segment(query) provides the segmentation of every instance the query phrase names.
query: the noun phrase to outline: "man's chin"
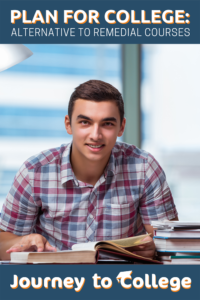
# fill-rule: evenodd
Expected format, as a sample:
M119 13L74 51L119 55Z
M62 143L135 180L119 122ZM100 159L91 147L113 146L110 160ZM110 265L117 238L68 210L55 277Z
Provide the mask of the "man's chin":
M105 156L100 154L101 153L92 153L88 155L85 155L86 158L90 161L97 161L97 162L102 160Z
M96 162L104 160L105 156L106 156L105 151L103 154L103 151L96 152L86 151L88 152L84 154L84 155L87 160L93 162L91 161L95 162L96 160Z

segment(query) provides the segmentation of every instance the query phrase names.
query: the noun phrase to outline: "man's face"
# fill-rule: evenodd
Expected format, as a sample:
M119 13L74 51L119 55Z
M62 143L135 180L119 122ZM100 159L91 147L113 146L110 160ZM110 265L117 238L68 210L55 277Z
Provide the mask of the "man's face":
M123 120L122 125L120 122L120 117L119 110L117 106L114 101L106 101L98 102L79 99L75 101L71 121L71 125L68 116L65 117L65 123L66 129L68 133L73 135L73 151L84 159L88 159L90 161L100 161L109 158L111 151L115 144L117 137L122 136L125 126L126 119Z

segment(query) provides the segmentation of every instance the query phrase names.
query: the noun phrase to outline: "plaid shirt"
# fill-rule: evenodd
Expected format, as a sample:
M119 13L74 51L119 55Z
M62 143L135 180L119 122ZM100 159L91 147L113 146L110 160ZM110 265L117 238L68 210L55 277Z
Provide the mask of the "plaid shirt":
M163 171L152 155L131 145L124 143L116 143L104 172L94 186L77 180L71 166L70 159L71 144L61 146L61 147L44 151L38 155L32 157L25 162L15 176L14 181L3 206L0 222L0 229L19 235L26 235L32 232L42 234L51 244L62 250L71 248L72 244L83 242L123 238L145 233L144 224L150 224L151 220L171 219L177 216L175 205Z

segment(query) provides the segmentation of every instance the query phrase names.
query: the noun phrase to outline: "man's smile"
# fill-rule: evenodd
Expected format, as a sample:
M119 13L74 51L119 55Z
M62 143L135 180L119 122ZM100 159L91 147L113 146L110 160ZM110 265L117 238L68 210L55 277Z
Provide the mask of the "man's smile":
M88 144L90 143L86 144L89 149L96 152L101 150L105 145L106 144Z

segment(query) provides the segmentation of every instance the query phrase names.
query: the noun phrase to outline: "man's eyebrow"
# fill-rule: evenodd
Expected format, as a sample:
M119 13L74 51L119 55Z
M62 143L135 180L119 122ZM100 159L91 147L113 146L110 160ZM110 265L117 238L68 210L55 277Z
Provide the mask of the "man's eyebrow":
M101 121L112 121L117 123L117 119L113 117L107 117L109 118L105 118Z
M92 121L92 119L86 116L80 114L80 115L77 116L77 119L84 119Z
M107 117L109 118L105 118L100 121L108 121L106 122L110 121L115 122L117 123L117 119L113 117ZM92 119L88 117L81 114L77 116L77 119L83 119L92 121Z

